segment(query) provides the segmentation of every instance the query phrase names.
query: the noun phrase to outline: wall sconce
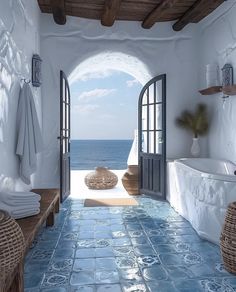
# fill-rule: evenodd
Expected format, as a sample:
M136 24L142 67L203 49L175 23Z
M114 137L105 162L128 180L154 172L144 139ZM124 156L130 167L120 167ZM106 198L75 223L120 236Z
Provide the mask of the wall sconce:
M221 70L222 70L222 86L224 87L233 85L233 68L231 64L225 64Z
M32 58L32 85L35 87L40 87L41 83L42 85L41 78L41 66L42 60L38 54L34 54Z
M223 88L228 86L232 86L233 84L233 68L231 64L225 64L221 70L222 70L222 86ZM222 97L224 101L227 98L229 98L229 95L223 95Z

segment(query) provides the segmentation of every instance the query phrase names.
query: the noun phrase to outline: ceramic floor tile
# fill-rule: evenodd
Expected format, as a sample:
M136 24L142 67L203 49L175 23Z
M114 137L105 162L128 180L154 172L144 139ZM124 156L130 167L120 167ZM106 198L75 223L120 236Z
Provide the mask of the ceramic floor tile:
M112 268L108 270L96 271L95 274L95 280L97 284L102 284L100 283L106 284L119 283L119 275L117 271L116 270L112 270Z
M68 291L68 287L57 287L55 288L44 288L40 289L40 292L66 292ZM34 292L33 290L32 292Z
M75 287L71 286L69 291L72 292L96 292L97 290L96 291L96 286L94 285L85 285L83 286L73 286Z
M143 280L142 274L141 273L139 269L137 268L131 269L132 268L128 269L119 269L119 272L121 281L131 281L142 282Z
M138 197L139 206L88 208L83 207L83 201L69 198L62 204L60 213L56 215L54 228L41 228L26 258L25 267L25 292L106 292L204 292L236 292L236 277L225 270L222 261L219 247L199 237L189 223L174 211L167 202L159 202L146 197Z
M30 274L25 275L24 280L25 289L26 288L31 289L35 289L39 288L42 282L44 274L41 272L36 272L38 273Z
M122 285L123 292L149 292L146 285L144 283L140 283L133 281L129 282L123 282L121 283Z
M180 290L177 290L174 286L170 281L164 281L160 280L162 281L149 282L151 281L147 282L147 286L149 290L149 292L180 292ZM191 290L191 292L196 292L192 290Z
M168 278L168 274L166 270L160 265L154 265L150 267L145 267L142 269L142 273L145 280L148 281L152 281L167 280Z
M88 258L84 259L82 258L80 259L75 259L73 267L73 271L80 272L78 271L87 270L94 271L96 266L95 263L95 258Z
M72 269L73 264L73 260L71 259L53 259L49 267L48 271L51 272L70 272Z
M71 275L70 281L70 285L74 286L75 285L93 284L95 283L95 275L94 271L81 271L79 272L73 272Z
M115 258L96 258L96 270L110 270L108 269L115 270L117 268L116 263L116 262Z
M42 283L42 287L44 288L49 287L58 287L67 286L69 282L69 273L47 273L44 278Z
M75 255L76 258L94 258L95 256L95 248L80 248L82 249L77 249Z
M62 259L63 258L65 259L70 258L74 258L75 253L75 249L73 248L62 248L62 246L58 246L54 253L54 258Z
M96 292L122 292L121 287L119 284L112 284L114 285L110 284L112 285L98 285L97 288Z
M115 255L114 251L112 247L106 247L102 248L96 248L95 251L95 256L98 258L112 257L116 256Z

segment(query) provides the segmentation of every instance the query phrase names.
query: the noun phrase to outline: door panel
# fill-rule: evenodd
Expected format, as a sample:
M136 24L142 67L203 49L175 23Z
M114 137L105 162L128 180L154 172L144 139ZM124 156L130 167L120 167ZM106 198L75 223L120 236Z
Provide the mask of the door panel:
M66 76L63 71L60 71L60 135L59 140L60 138L60 189L61 201L63 201L69 196L70 192L70 93L69 84Z
M144 86L140 94L139 101L139 156L140 192L149 195L155 196L156 198L165 199L166 169L166 75L164 74L152 79Z

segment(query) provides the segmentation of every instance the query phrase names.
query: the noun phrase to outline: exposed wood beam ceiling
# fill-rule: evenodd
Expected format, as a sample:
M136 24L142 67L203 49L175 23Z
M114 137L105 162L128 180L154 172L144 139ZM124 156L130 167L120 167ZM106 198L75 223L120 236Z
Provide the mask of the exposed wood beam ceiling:
M209 1L203 0L199 0L195 2L193 6L189 8L183 16L173 25L173 29L176 31L179 31L183 29L187 24L191 23L195 23L199 22L202 18L208 15L209 11L214 7L214 9L215 9L222 4L225 0L219 0Z
M161 3L156 6L144 20L142 24L142 27L146 29L148 29L152 27L160 18L163 14L167 13L169 9L173 8L174 5L180 1L178 0L163 0Z
M120 8L121 0L105 0L104 8L101 20L101 24L105 26L111 26L113 25L118 14Z
M65 2L65 0L50 0L50 3L54 20L57 24L62 25L64 25L66 22Z
M39 6L42 12L53 14L54 21L58 24L66 24L66 16L75 16L83 18L94 19L100 20L102 25L107 26L112 26L116 20L137 21L142 22L142 28L151 28L156 23L170 21L176 21L172 28L176 31L183 29L188 23L197 23L211 13L226 0L85 0L38 0Z

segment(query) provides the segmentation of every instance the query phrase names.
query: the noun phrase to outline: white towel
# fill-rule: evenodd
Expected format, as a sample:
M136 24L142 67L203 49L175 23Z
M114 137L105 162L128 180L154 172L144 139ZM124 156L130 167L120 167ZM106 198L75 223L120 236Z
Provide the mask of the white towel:
M36 215L40 213L40 209L38 207L38 209L27 211L21 213L21 212L11 214L11 218L12 217L15 219L19 219L27 217Z
M43 146L42 137L40 129L31 88L30 88L29 84L24 83L23 87L20 92L17 114L17 124L18 130L17 141L16 154L19 155L20 163L20 169L19 173L22 180L25 184L30 184L30 176L36 171L37 163L36 158L36 154L42 151Z
M1 191L0 194L0 202L2 202L6 204L11 206L24 205L33 205L41 200L41 196L38 194L31 192L15 192Z
M40 212L40 205L41 204L37 203L31 205L19 206L11 206L6 204L2 202L0 202L0 209L7 211L10 215L11 216L15 219L23 218L37 214Z

